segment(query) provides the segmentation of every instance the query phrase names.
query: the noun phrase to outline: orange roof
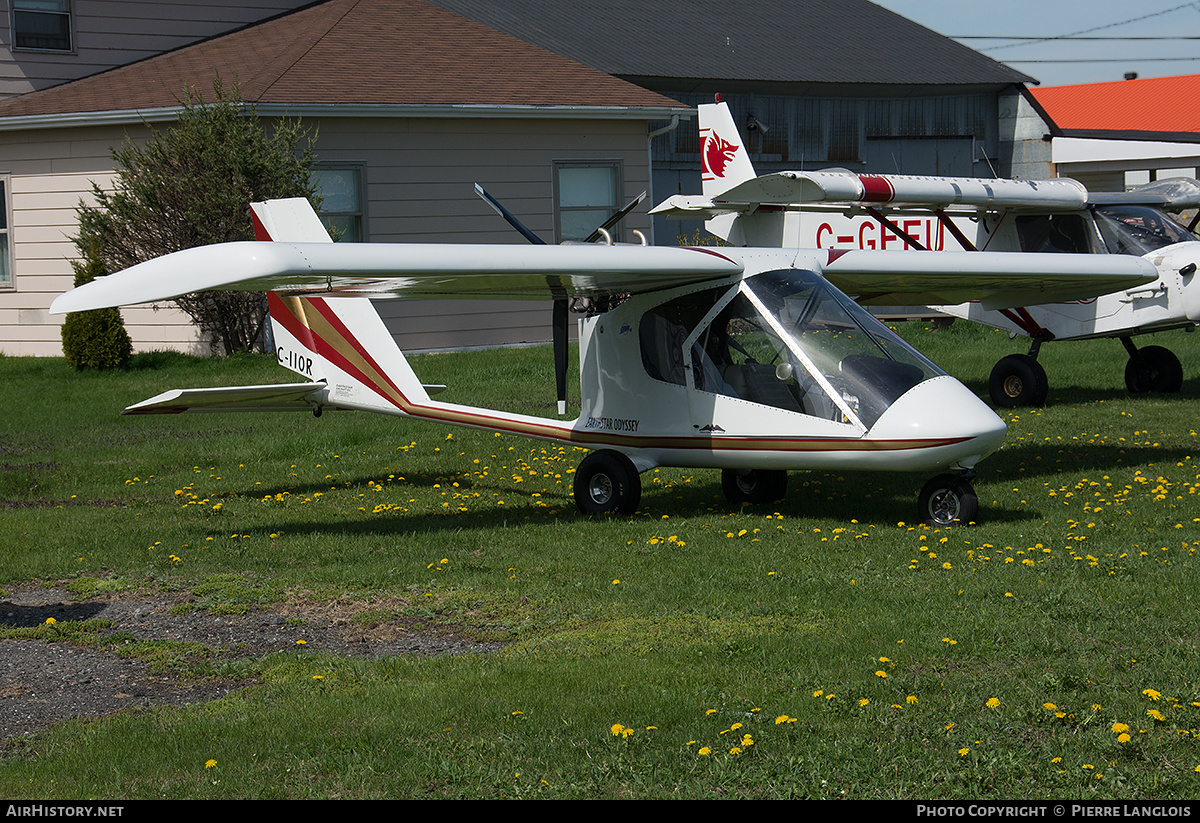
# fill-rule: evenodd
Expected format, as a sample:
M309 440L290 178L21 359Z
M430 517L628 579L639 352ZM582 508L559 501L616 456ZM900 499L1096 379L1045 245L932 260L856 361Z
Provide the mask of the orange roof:
M1114 81L1110 82L1030 89L1033 95L1055 124L1065 132L1087 131L1200 134L1200 108L1194 104L1200 97L1200 75Z
M328 0L214 38L52 88L22 95L0 104L0 118L176 107L186 84L210 97L214 75L219 74L227 88L237 82L243 100L261 104L304 105L637 107L687 109L678 102L418 0Z

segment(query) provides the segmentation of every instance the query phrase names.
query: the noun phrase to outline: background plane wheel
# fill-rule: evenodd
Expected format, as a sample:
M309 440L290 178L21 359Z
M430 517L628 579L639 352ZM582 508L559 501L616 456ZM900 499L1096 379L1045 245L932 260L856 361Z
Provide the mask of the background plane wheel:
M1043 406L1048 392L1048 380L1044 370L1037 360L1028 355L1014 354L1002 358L993 369L989 378L989 390L992 402L996 407L1013 408L1023 406Z
M772 502L783 498L786 494L787 480L787 472L782 470L739 470L727 469L722 471L722 488L728 500L735 503L759 503Z
M1180 391L1182 384L1182 366L1177 356L1168 349L1160 346L1146 346L1139 349L1130 357L1125 370L1125 379L1128 391L1135 394L1151 392L1158 393L1174 393Z
M922 521L931 526L947 526L957 524L965 524L975 520L978 513L978 499L969 481L959 475L945 474L934 478L924 486L919 496L919 515Z
M574 481L574 496L578 507L584 514L619 514L630 515L635 512L640 501L641 490L639 474L630 459L624 454L611 450L601 450L589 454L576 469Z

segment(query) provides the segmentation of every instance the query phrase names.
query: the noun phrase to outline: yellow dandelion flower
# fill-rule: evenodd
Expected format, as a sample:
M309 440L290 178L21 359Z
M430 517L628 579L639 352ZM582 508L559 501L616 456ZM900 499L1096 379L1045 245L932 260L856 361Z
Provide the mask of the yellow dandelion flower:
M699 755L706 756L710 754L712 749L706 746L701 748L697 751Z
M997 708L1001 704L998 698L993 697L988 699L986 703L986 707L993 709Z
M205 764L205 768L214 768L217 764L215 759L208 759Z
M1043 707L1049 711L1057 711L1057 706L1053 703L1047 702L1043 704Z
M1129 731L1129 725L1119 722L1115 722L1111 728L1112 732L1119 734L1124 733Z
M1160 697L1160 693L1153 689L1147 689L1143 690L1142 694L1146 696L1153 701L1157 701Z
M915 695L910 695L906 697L906 702L911 705L918 704L918 699Z
M1117 741L1122 744L1129 742L1131 738L1128 733L1122 733L1117 737Z
M886 672L881 670L877 670L874 675L881 678L887 678L887 674Z
M959 755L964 757L969 754L969 748L964 747L958 750Z

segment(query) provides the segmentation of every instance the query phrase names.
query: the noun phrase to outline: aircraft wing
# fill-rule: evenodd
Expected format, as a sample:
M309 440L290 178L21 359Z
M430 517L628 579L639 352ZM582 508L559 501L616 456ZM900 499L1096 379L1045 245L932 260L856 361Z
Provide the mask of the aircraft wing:
M649 212L675 219L710 218L720 214L744 212L761 206L798 207L809 205L852 207L872 205L931 209L960 208L1077 210L1086 207L1089 193L1080 183L1066 178L1041 181L901 175L859 174L843 170L823 171L787 171L759 176L736 185L715 196L675 195Z
M1124 255L1088 255L1033 253L851 250L843 253L831 252L822 273L835 286L864 305L953 305L977 300L986 309L997 309L1089 298L1157 280L1159 276L1154 264L1144 258Z
M237 242L199 247L169 254L93 281L58 297L50 307L53 314L160 301L204 290L227 289L365 297L469 297L529 299L565 293L569 297L600 297L637 293L737 274L743 270L740 262L704 249L587 244L568 246Z

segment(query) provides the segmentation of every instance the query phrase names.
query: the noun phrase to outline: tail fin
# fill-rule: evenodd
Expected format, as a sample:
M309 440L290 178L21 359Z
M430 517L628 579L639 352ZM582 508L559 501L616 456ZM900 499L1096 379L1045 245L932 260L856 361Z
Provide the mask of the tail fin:
M747 149L726 102L698 105L701 146L702 184L703 196L719 201L721 194L737 186L755 179L757 175ZM754 246L775 247L784 246L787 230L785 213L779 210L756 209L746 213L729 213L710 218L705 223L705 230L735 246Z
M754 179L756 174L746 148L726 102L698 105L698 120L701 143L702 191L705 196L715 197L736 185Z
M281 296L271 291L268 298L279 364L312 380L326 382L330 406L403 414L415 403L428 402L430 392L445 387L422 385L368 298L337 298Z
M328 232L306 197L274 200L251 204L256 239L262 241L291 242L332 242Z
M410 403L428 401L428 393L445 387L422 386L368 298L339 298L333 301L318 297L283 296L271 291L267 298L278 364L311 380L327 383L327 402L337 406L389 412L403 411ZM280 242L333 242L307 198L291 198L251 204L257 239Z

